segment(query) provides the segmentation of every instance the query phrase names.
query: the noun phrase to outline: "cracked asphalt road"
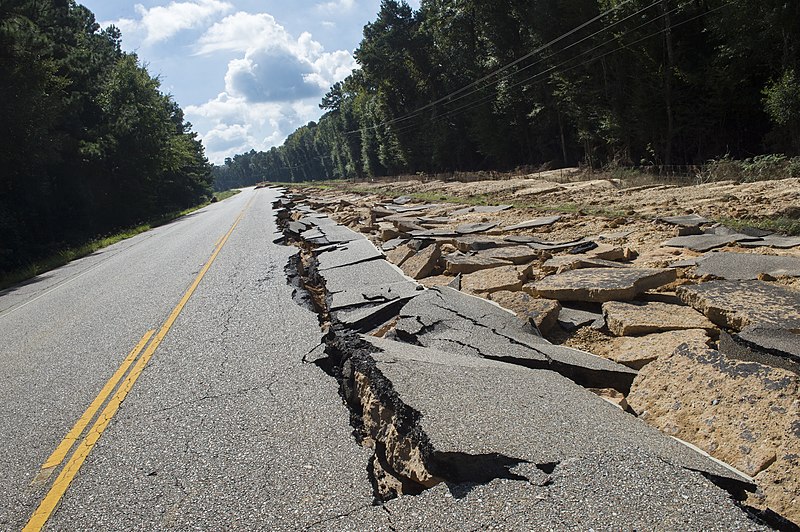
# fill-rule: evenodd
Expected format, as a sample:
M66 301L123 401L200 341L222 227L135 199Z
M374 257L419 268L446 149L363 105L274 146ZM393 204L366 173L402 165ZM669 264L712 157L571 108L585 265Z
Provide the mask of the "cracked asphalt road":
M47 524L47 529L161 530L169 527L210 529L295 528L318 526L357 512L370 516L360 523L372 529L386 524L388 515L371 507L373 496L366 470L369 451L354 444L347 410L338 395L336 382L302 358L320 342L317 316L293 302L283 269L293 249L274 244L273 191L248 189L235 197L101 251L0 296L0 445L6 451L0 455L0 530L18 530L25 524L50 485L30 486L43 463L146 331L159 328L243 209L243 217L70 486Z

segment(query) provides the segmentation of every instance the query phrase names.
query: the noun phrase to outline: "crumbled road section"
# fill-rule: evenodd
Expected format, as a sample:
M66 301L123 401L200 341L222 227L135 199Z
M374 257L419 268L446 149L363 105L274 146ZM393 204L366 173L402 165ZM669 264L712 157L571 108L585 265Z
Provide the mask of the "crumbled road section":
M532 323L523 323L498 305L449 288L424 289L391 263L361 235L304 206L301 197L285 195L274 204L284 229L284 243L299 247L298 255L287 265L287 276L298 292L296 301L313 307L320 317L323 348L307 358L339 381L340 395L350 411L355 441L374 451L367 467L377 503L383 505L395 525L407 522L406 510L416 515L459 515L459 525L484 527L513 521L515 526L643 528L661 526L715 530L765 529L753 512L742 511L741 501L756 487L748 476L656 431L588 389L628 392L637 371L606 359L546 341ZM487 514L484 506L503 502L504 509Z

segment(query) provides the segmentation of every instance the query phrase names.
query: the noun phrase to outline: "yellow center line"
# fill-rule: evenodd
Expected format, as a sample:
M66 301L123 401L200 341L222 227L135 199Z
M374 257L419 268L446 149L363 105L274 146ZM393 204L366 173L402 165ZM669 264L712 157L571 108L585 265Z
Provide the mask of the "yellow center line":
M229 230L220 241L208 260L178 303L119 388L105 407L86 436L80 443L23 529L23 532L31 532L41 530L59 503L84 462L115 414L156 350L167 334L221 250L243 217L255 197L252 197L244 207Z
M111 393L155 332L155 330L149 330L129 354L115 373L108 381L101 391L68 433L56 449L42 466L42 469L48 469L60 465L74 444L79 438L81 434Z

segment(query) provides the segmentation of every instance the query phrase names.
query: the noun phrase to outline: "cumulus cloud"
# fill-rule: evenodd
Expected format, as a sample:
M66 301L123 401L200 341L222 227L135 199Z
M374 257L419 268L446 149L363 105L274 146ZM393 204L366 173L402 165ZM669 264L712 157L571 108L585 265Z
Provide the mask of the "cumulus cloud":
M321 96L328 87L347 76L357 66L351 53L345 50L329 52L306 31L296 39L268 13L252 14L238 11L213 25L198 39L197 54L202 55L225 51L244 52L244 57L234 59L229 62L225 80L226 93L233 97L241 97L252 102L269 102L292 101Z
M118 27L126 37L140 40L145 45L150 45L167 40L183 30L200 28L208 24L217 16L228 12L233 9L233 5L229 2L221 0L193 0L181 2L174 1L165 6L158 6L147 8L141 4L135 5L135 10L139 18L135 19L123 18L117 20L104 22L102 25L112 24Z
M264 150L281 143L294 130L319 116L318 100L332 84L345 78L357 65L351 53L343 49L329 52L306 31L295 38L268 13L252 14L238 11L211 25L197 41L195 52L199 56L234 52L242 55L228 61L224 92L204 104L185 108L187 116L205 132L202 136L210 160L219 164L226 157L251 149Z
M185 114L197 126L199 131L207 131L199 135L206 148L206 154L210 161L220 165L226 158L252 149L259 150L266 150L283 142L288 135L299 127L317 118L319 111L314 101L302 101L277 103L271 102L253 103L242 97L231 96L225 91L202 105L185 107Z

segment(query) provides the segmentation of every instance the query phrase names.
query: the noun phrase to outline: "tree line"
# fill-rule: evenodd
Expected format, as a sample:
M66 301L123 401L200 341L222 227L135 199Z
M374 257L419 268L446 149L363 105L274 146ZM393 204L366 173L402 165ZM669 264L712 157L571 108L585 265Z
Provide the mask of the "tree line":
M101 30L92 12L71 0L5 0L0 3L0 189L0 275L60 250L164 214L197 205L209 197L213 180L203 147L173 99L159 90L159 80L150 75L134 54L121 51L119 30L112 26Z
M739 159L765 153L800 154L800 75L797 52L800 47L800 2L766 0L422 0L417 12L400 0L383 0L376 20L366 25L355 56L360 68L328 91L320 105L326 114L289 135L283 145L264 151L236 155L213 169L218 189L265 180L287 182L334 178L364 178L405 173L511 169L522 166L689 165L726 155Z

